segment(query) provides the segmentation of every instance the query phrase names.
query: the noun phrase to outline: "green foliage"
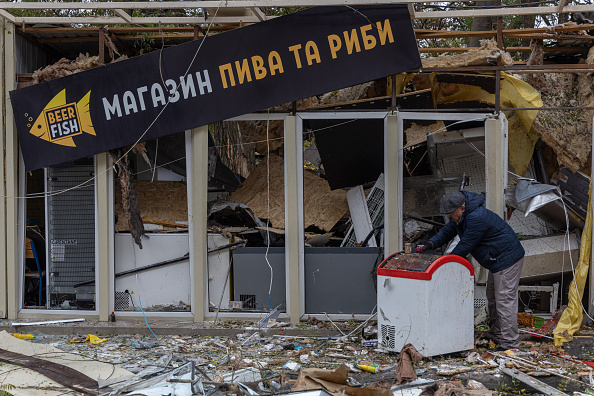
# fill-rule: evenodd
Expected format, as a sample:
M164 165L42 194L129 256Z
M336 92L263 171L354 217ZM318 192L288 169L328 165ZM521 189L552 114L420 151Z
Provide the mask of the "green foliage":
M11 13L18 17L74 17L97 16L102 16L109 15L109 11L105 10L97 10L83 9L79 10L65 9L55 9L53 10L47 9L33 10L12 10ZM54 0L53 3L76 3L79 1L73 0ZM33 2L38 2L38 0L21 0L22 3ZM87 2L94 2L96 1L90 0Z
M281 16L286 15L302 10L306 9L311 7L270 7L265 10L265 14L269 16Z
M8 392L10 390L16 389L16 387L14 385L10 384L0 384L0 396L13 396L12 393Z
M569 380L570 379L563 379L559 384L557 388L563 392L567 392L567 387Z
M527 395L526 389L522 388L518 389L521 382L514 378L512 378L512 384L511 386L504 382L499 381L497 386L495 390L501 395Z
M435 31L472 31L474 17L466 17L462 18L450 18L418 19L414 20L414 25L415 29L429 29ZM539 27L557 24L559 19L556 15L540 15L534 16L512 15L502 17L503 26L503 30L528 28ZM464 47L468 45L468 38L447 37L449 38L440 38L422 39L418 40L419 48L449 48ZM430 11L439 11L470 10L474 8L470 3L453 2L449 3L444 3L417 5L415 10L419 15L424 11L428 11L427 7L431 7ZM504 47L528 46L529 40L524 40L517 38L505 38L503 43ZM525 5L526 0L502 0L500 7L509 7L538 6L538 4L531 5ZM491 17L491 31L497 30L497 17ZM576 0L592 2L593 0ZM431 54L431 56L436 56L440 54Z

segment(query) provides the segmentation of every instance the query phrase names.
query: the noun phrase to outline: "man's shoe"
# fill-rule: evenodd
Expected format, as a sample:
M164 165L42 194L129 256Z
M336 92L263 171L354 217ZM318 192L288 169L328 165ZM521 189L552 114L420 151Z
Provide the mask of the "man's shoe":
M497 352L501 352L510 351L513 353L513 352L517 352L519 350L516 348L507 348L499 346L498 347L493 350L493 351Z

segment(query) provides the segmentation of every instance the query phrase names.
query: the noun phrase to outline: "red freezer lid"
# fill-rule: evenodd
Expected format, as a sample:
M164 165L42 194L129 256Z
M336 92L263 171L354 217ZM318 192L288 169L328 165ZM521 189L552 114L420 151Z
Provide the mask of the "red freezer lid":
M474 276L474 267L465 259L456 255L440 255L421 253L411 253L407 254L403 252L397 252L386 258L380 265L377 271L377 275L404 278L424 280L431 280L433 274L441 265L452 262L456 262L465 266L469 271L471 276Z

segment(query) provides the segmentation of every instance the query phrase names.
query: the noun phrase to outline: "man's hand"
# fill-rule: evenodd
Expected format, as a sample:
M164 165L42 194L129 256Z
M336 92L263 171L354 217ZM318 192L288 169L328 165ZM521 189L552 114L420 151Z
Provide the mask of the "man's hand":
M426 250L432 250L434 247L433 243L429 240L419 240L417 243L416 247L416 251L420 253Z

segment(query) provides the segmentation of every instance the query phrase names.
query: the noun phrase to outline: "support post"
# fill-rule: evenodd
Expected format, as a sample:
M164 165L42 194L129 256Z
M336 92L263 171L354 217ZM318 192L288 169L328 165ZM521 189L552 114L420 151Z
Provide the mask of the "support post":
M100 26L99 31L99 46L98 63L102 65L105 64L105 28Z
M97 215L96 224L97 269L95 272L96 282L95 287L97 304L96 309L99 315L99 321L108 321L113 301L110 302L110 296L114 295L114 280L111 266L110 253L110 242L113 237L113 232L110 232L109 222L112 217L109 214L110 197L109 196L109 171L109 158L107 153L102 153L95 156L95 164L97 177L96 182L96 200L97 204L96 217Z
M7 259L7 245L6 241L7 237L6 206L7 198L2 198L2 202L0 205L0 290L0 318L6 318L7 314L7 289L6 285ZM2 80L2 99L5 104L8 100L7 91L8 93L4 64L8 58L13 57L7 55L5 43L6 39L3 33L0 37L0 42L3 56L0 65ZM6 119L6 112L0 111L1 122L0 123L0 147L4 148L4 143L6 140L5 123ZM4 161L0 161L0 174L6 180L5 165ZM0 196L5 197L6 195L5 183L0 183ZM4 28L9 23L4 19L0 20L1 31L4 32Z
M497 57L497 69L495 75L495 113L500 115L500 101L501 79L501 65L502 67L501 57ZM500 15L497 19L497 44L499 49L503 49L503 36L502 29L503 23L502 18Z
M18 142L11 103L8 92L16 88L16 78L14 53L15 47L15 29L13 24L5 21L3 42L4 66L4 100L6 104L4 125L6 146L5 151L5 178L6 188L5 192L6 200L6 216L5 220L6 234L6 277L7 315L8 319L16 319L20 308L18 288L19 281L18 270L20 268L18 250L18 198L18 161L19 155Z
M389 115L385 118L384 129L384 175L385 173L384 234L385 256L402 250L402 220L403 162L403 119L399 113L396 115Z
M304 228L303 205L303 163L302 140L302 125L295 116L286 116L285 121L284 140L285 146L284 155L285 177L285 261L286 283L287 312L292 323L300 322L301 315L305 313L304 274L303 262L304 258Z
M500 216L505 219L505 205L504 190L507 185L508 177L508 124L507 119L503 113L500 113L498 117L487 119L485 123L485 140L486 190L486 207Z
M208 188L208 136L209 132L208 125L195 128L191 130L191 155L189 175L190 193L189 223L190 227L190 263L193 271L192 308L195 322L203 322L208 308L208 300L207 295L208 291L207 238L207 210Z

